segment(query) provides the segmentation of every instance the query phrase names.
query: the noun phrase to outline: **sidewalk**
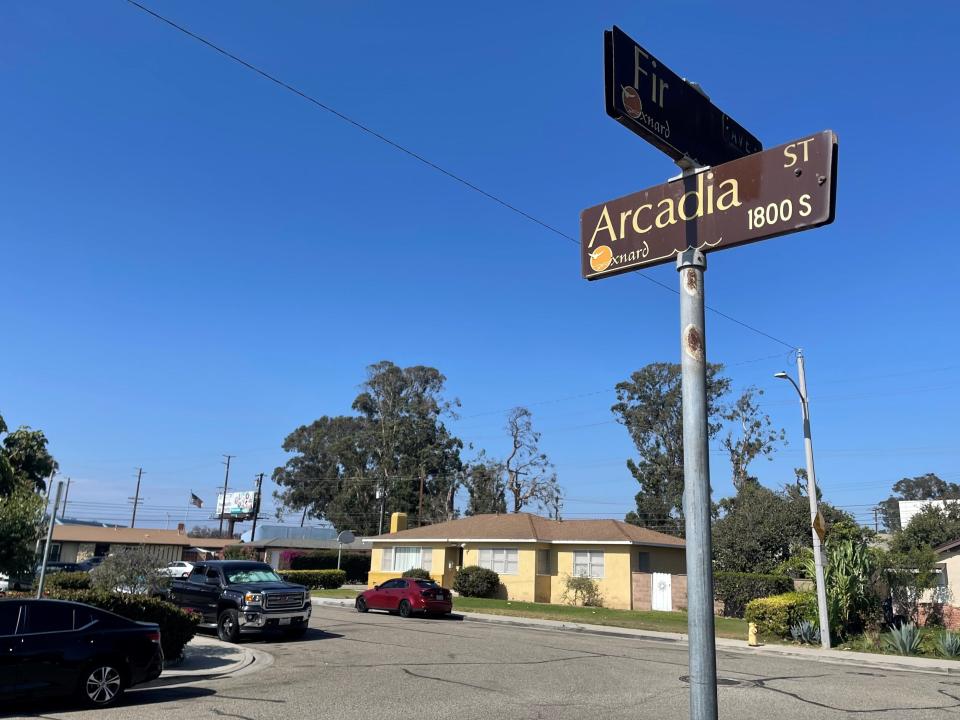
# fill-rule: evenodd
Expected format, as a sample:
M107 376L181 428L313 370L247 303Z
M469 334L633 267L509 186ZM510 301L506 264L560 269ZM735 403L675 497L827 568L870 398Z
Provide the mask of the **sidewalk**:
M184 656L182 660L165 668L161 676L142 687L151 687L210 679L230 675L244 674L261 670L273 664L273 656L261 650L255 650L243 645L226 643L207 635L197 634L184 649Z
M772 644L753 647L748 646L745 639L741 641L727 638L716 638L716 650L756 655L774 655L789 656L818 661L894 670L954 675L960 675L960 661L953 661L937 658L925 658L877 654L838 650L824 650L808 646ZM686 634L624 628L484 613L455 611L456 615L470 621L543 629L577 632L626 638L647 638L668 642L687 643ZM355 601L321 598L313 598L313 605L353 608Z

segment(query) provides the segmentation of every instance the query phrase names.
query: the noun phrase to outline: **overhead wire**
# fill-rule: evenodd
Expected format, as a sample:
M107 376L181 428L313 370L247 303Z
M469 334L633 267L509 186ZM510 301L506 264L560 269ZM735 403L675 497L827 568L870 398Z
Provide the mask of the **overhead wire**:
M421 154L390 138L378 131L252 63L227 50L195 32L142 4L136 0L125 0L131 5L273 83L356 128L458 183L551 232L580 246L580 241L569 234L525 211L514 204L482 188L458 174L449 170ZM797 350L796 346L717 309L705 304L706 309L727 320L792 350ZM633 271L635 275L674 294L679 294L678 290L638 271Z

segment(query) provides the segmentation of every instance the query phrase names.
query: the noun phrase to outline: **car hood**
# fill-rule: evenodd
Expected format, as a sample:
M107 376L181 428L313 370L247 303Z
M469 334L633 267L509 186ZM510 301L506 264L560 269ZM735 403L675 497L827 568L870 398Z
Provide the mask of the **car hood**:
M297 591L306 592L306 587L300 585L284 582L262 582L260 583L238 583L228 585L229 589L243 592L286 591Z

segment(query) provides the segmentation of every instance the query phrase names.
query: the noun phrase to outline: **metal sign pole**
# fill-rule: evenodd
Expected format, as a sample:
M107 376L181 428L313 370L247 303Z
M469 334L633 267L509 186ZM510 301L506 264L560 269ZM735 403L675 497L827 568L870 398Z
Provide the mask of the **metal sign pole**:
M50 515L40 572L36 597L38 599L42 598L45 580L47 563L49 557L53 531L60 501L63 490L63 481L58 481L55 499Z
M704 274L707 260L702 252L691 246L677 256L677 267L680 277L681 353L684 474L684 512L685 516L688 613L690 708L690 720L716 720L718 715L713 600L711 518L707 418L706 363L704 317Z

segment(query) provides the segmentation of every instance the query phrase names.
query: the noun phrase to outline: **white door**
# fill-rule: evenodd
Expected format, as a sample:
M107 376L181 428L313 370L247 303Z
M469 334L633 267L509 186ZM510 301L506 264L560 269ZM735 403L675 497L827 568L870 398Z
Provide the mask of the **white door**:
M653 610L668 611L672 611L671 584L671 575L668 573L655 573L652 573L651 585L652 583L651 604Z

